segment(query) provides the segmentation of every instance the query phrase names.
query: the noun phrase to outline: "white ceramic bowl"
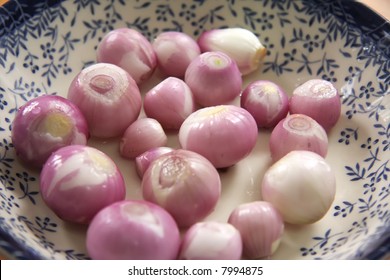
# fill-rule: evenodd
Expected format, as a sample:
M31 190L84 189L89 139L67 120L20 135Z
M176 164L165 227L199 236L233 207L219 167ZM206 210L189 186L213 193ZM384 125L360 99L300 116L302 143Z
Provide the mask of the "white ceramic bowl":
M123 0L101 1L21 1L11 0L0 9L0 227L0 246L2 253L11 258L22 259L88 259L85 247L86 227L63 222L43 203L39 191L39 174L19 164L10 138L11 124L17 109L28 100L39 95L54 93L65 96L71 80L83 67L94 63L97 44L108 31L120 27L129 27L140 31L151 40L162 31L173 30L182 31L196 38L205 29L240 26L252 30L269 50L260 70L245 77L244 85L256 79L266 79L276 82L289 93L300 84L311 78L321 78L334 82L342 97L342 117L329 134L329 152L326 159L335 171L337 178L337 192L335 201L326 216L315 224L304 226L287 226L280 246L272 259L342 259L381 258L389 251L390 223L390 75L389 24L361 4L351 1L268 1L203 0L185 1L127 1ZM221 175L223 187L222 196L214 212L205 219L225 221L233 208L240 203L260 199L259 183L270 162L268 146L269 131L261 129L257 146L249 156ZM116 161L126 178L128 198L141 198L140 181L136 175L133 163L120 158L118 152L118 139L104 141L91 138L90 145L100 148ZM157 72L141 89L143 94L160 80ZM176 135L172 133L169 137L169 146L178 147Z

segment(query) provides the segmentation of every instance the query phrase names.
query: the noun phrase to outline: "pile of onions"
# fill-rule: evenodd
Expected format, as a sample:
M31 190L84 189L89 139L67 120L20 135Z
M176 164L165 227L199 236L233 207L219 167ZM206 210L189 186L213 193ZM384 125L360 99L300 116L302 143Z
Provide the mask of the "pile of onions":
M163 32L151 43L138 31L128 28L119 28L108 33L99 44L97 50L97 63L82 70L74 78L69 87L67 100L61 97L45 96L32 100L20 108L12 125L12 139L17 155L30 166L43 166L40 178L40 191L45 202L60 219L76 223L89 224L86 243L89 255L94 259L213 259L266 258L272 255L278 247L284 231L284 222L295 224L308 224L316 222L327 213L335 197L335 176L325 159L328 147L327 131L335 125L341 113L341 103L337 90L330 82L316 79L310 80L295 89L290 99L280 86L270 81L258 80L250 83L242 90L243 76L256 70L267 51L253 32L242 28L229 28L204 31L197 40L181 32ZM261 192L263 200L239 205L232 211L226 222L203 221L216 207L221 195L221 181L217 168L231 167L252 153L258 139L259 128L272 128L269 146L273 161L262 179ZM100 138L120 138L119 153L123 158L132 159L141 182L143 201L125 200L126 190L124 179L114 161L99 150L86 146L89 135ZM142 100L139 86L153 75L158 63L157 77L168 76L145 93L143 103L145 118L141 113ZM166 147L168 141L165 130L178 130L179 148ZM181 243L179 228L186 229ZM239 99L240 106L231 105Z
M138 118L141 110L142 102L139 89L133 78L125 71L121 68L112 64L102 63L97 63L86 68L76 75L71 84L68 91L68 99L78 106L88 122L89 129L92 136L106 138L122 136L127 127Z
M256 143L258 135L258 130L257 125L251 114L246 110L234 105L221 105L217 106L203 108L192 113L183 123L179 131L179 140L182 148L190 150L200 154L207 158L215 167L220 168L232 166L245 157L252 151Z
M122 175L113 160L102 152L92 147L77 145L71 145L62 148L53 153L46 162L40 175L40 190L42 197L45 202L61 219L72 222L86 224L103 208L113 203L125 199L125 183Z
M180 243L180 239L179 230L173 218L162 208L155 204L144 201L126 200L109 205L95 216L90 225L87 232L86 243L88 252L92 259L103 260L145 260L176 259L179 251Z
M118 28L107 33L99 44L97 51L97 61L101 63L108 63L116 65L127 71L136 82L138 85L150 78L154 71L157 65L157 60L156 55L150 42L141 33L134 29L128 28Z
M199 221L211 213L220 197L221 189L221 183L219 174L212 164L205 158L197 153L186 150L178 149L160 156L150 163L149 167L144 174L142 181L142 188L143 198L148 201L158 204L168 211L174 218L180 227L188 227Z
M12 140L17 156L26 164L37 168L41 168L51 154L60 148L70 145L86 145L89 137L89 131L87 122L80 110L70 101L60 96L48 95L43 95L29 101L19 108L13 121L11 134Z

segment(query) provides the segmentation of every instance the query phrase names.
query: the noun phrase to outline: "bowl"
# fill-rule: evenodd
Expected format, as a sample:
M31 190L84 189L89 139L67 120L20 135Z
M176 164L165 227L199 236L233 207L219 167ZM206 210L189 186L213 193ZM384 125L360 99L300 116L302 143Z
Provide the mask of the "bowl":
M329 151L326 159L336 174L337 188L335 200L324 218L313 224L301 226L287 224L280 246L270 259L361 259L384 258L390 251L390 78L390 36L390 24L360 3L352 1L236 1L232 0L156 1L115 1L21 1L6 1L0 10L0 199L0 252L8 258L21 259L89 259L85 245L86 227L61 221L42 201L39 189L39 173L21 164L16 156L11 139L12 122L18 108L27 101L42 94L55 94L66 96L71 81L80 70L96 62L96 51L98 43L107 32L116 28L125 27L136 29L150 40L162 32L171 30L184 32L196 39L204 30L215 28L242 27L255 32L268 51L258 70L244 77L244 86L257 79L272 80L291 94L294 88L312 78L324 79L333 83L339 91L342 102L341 120L329 132ZM223 192L215 209L205 220L225 221L233 208L239 204L260 199L260 181L271 163L268 145L270 130L260 129L258 142L251 154L221 174ZM93 138L87 143L102 150L115 160L125 177L127 188L127 198L142 199L140 184L133 162L119 157L117 139L104 140ZM157 70L154 75L139 88L143 94L162 79ZM175 148L179 147L176 133L168 132L168 145Z

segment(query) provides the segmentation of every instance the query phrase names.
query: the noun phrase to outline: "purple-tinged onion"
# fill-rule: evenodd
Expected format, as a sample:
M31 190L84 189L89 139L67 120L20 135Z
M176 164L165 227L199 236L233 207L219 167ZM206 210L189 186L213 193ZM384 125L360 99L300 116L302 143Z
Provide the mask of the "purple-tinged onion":
M159 68L165 75L170 76L181 78L184 77L185 72L187 68L191 61L201 53L199 47L197 43L193 38L186 34L181 32L170 31L161 33L156 37L152 44L152 46L156 54Z
M291 114L304 114L309 116L318 122L328 132L337 122L341 114L341 102L338 91L332 83L328 81L319 79L312 79L302 84L294 90L289 102L289 109Z
M90 66L82 70L73 80L68 91L68 99L78 106L87 120L91 135L102 138L106 138L122 136L127 127L138 118L142 105L141 95L138 86L128 73L119 67L112 64L99 63Z
M288 97L284 90L281 87L270 81L258 80L250 83L243 91L240 100L240 106L252 114L259 128L269 128L273 127L288 114Z
M218 105L220 106L208 107L196 111L187 118L183 123L179 131L179 141L182 148L196 152L207 158L216 168L220 168L232 166L245 157L252 151L256 143L258 135L258 130L256 122L250 113L244 109L233 105Z
M314 152L306 151L292 151L271 166L264 175L261 187L262 199L273 204L283 216L284 221L293 224L308 224L313 223L321 219L328 211L334 199L336 190L336 183L335 176L331 168L324 158Z
M243 204L240 205L233 210L228 219L228 222L232 224L240 233L243 243L243 252L244 256L250 259L266 258L270 256L278 249L284 230L284 223L281 215L277 209L270 203L263 201L256 201Z
M230 102L240 95L242 84L242 78L238 68L236 62L227 55L221 52L204 52L193 60L188 67L185 74L184 80L192 91L195 101L202 106L211 106L223 104Z
M44 95L33 99L21 106L17 112L12 124L12 130L11 134L12 140L17 156L26 164L36 168L41 168L52 153L62 147L75 144L82 145L86 145L89 137L89 131L87 122L79 109L70 101L60 96Z
M122 68L129 73L134 80L139 84L147 80L153 73L157 65L156 55L150 42L141 33L136 30L128 28L118 28L107 33L99 44L97 50L97 60L98 62L114 64Z
M327 134L323 127L316 122L315 120L308 116L300 114L293 114L288 116L279 122L273 130L271 134L269 143L272 160L277 161L291 151L296 150L305 150L314 152L325 158L328 150L328 139Z
M178 149L163 155L152 161L149 167L144 174L142 182L142 190L144 199L157 204L161 206L169 212L174 218L180 227L188 227L199 221L212 212L221 194L221 183L219 174L212 164L204 157L192 151Z
M92 147L77 145L71 145L58 150L51 155L43 167L40 177L40 190L42 197L45 202L61 219L72 222L85 224L90 222L96 213L108 205L121 200L125 199L125 183L122 175L113 160L109 158L106 154Z
M144 101L144 110L146 115L159 121L163 128L176 130L179 129L184 120L193 112L195 111L195 102L191 91L187 84L183 80L173 77L168 77L145 94Z
M119 146L120 155L125 158L131 159L135 158L141 154L153 148L160 147L166 145L167 141L167 137L162 127L158 121L154 119L150 118L140 118L131 124L126 130L124 134L121 139Z
M180 252L179 259L194 260L238 260L241 258L242 250L242 240L239 232L232 224L209 221L205 222L199 222L190 227L186 232L183 238Z
M173 218L162 208L157 205L145 201L125 200L108 206L99 212L94 218L88 228L86 240L87 251L92 259L101 260L171 260L176 259L179 251L180 243L180 239L179 230Z
M257 36L249 30L241 28L227 28L223 29L214 29L203 32L197 40L202 52L213 51L221 51L227 54L236 62L241 73L244 75L248 74L258 69L261 61L266 54L266 49L262 44Z
M169 147L157 147L149 150L141 154L135 158L136 171L138 176L142 179L144 174L148 168L151 162L157 158L162 155L173 151L175 149L173 149Z

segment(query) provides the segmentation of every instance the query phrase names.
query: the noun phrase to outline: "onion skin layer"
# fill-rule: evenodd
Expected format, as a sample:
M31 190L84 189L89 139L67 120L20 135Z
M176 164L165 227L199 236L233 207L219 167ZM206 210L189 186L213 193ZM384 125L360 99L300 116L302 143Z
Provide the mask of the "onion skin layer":
M87 233L86 242L87 250L92 259L101 260L171 260L176 259L179 251L180 243L180 239L179 230L171 215L162 208L157 205L145 201L129 200L125 200L110 205L100 211L94 218L88 228Z
M186 150L178 149L166 154L162 155L153 161L145 173L142 180L142 188L143 198L148 201L158 204L169 212L174 218L179 226L182 228L188 227L204 218L213 211L220 196L221 192L221 183L219 174L212 164L204 157L194 152Z
M118 28L107 33L99 44L97 51L97 62L114 64L120 67L129 73L136 83L140 84L150 78L154 71L157 65L157 60L156 55L150 42L138 31L130 28Z
M136 83L128 73L116 65L104 63L97 63L86 68L76 75L71 84L68 91L68 99L78 106L87 120L91 135L96 137L105 138L117 137L122 136L124 132L138 117L140 113L142 104L141 95L138 87Z
M270 203L265 201L257 201L253 202L245 203L238 206L233 210L227 221L239 230L243 243L243 252L244 256L250 259L256 259L269 257L276 251L279 246L284 230L284 223L281 215L277 209Z
M279 210L285 222L293 224L310 224L319 220L326 214L334 200L336 191L336 182L334 173L328 163L319 155L313 152L307 151L292 151L275 163L266 171L261 184L261 191L263 200L270 202L273 206Z
M178 130L186 118L195 111L196 105L191 90L183 80L173 77L168 77L147 92L144 97L144 104L143 104L145 113L148 117L156 119L161 124L164 129Z
M150 165L151 162L157 158L162 155L173 151L175 149L168 147L164 147L163 146L159 147L153 148L141 154L135 158L136 171L138 176L142 179L144 174Z
M335 126L341 115L341 100L337 90L332 83L325 80L317 79L313 79L304 83L295 89L289 101L289 109L291 114L304 114L309 116L315 120L328 132L333 126Z
M28 166L40 169L51 154L60 148L70 145L86 145L89 137L89 131L87 122L79 108L70 101L60 96L48 95L43 95L27 102L19 108L13 121L11 134L12 140L17 156Z
M122 175L114 162L104 153L92 147L77 145L71 145L62 148L53 153L49 158L43 167L40 176L40 191L44 201L61 219L75 223L88 224L98 211L110 204L125 199L126 192L124 179Z
M250 113L244 109L233 105L218 105L220 106L208 107L196 111L187 118L183 123L179 131L179 140L181 147L199 153L205 157L217 168L222 168L232 166L248 155L253 149L256 144L258 133L257 125L254 119Z
M124 134L121 139L119 146L120 155L125 158L130 159L134 159L141 154L153 148L164 146L167 142L167 137L162 127L158 121L154 119L150 118L140 118L131 124L126 130Z
M186 34L182 32L168 31L170 32L162 32L156 37L152 43L152 46L156 54L159 69L167 76L175 77L179 78L183 78L186 70L191 61L197 57L201 52L199 47L197 43L193 38Z

